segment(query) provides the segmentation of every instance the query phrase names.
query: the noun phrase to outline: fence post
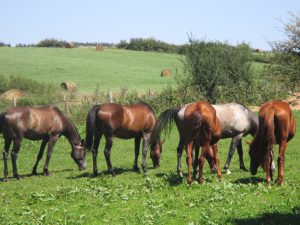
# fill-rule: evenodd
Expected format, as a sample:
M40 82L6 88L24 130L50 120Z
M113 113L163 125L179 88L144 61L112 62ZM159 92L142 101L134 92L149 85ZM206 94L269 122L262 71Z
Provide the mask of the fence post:
M65 114L68 115L67 105L66 96L65 94L64 97L64 102Z
M109 90L109 102L112 103L113 103L113 94L111 90Z
M17 103L15 95L13 98L13 106L16 107Z

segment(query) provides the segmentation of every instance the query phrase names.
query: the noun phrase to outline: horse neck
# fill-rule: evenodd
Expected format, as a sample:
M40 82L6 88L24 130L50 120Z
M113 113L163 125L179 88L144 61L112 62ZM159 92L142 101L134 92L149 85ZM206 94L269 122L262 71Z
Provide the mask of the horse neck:
M75 143L76 145L80 144L81 140L80 141L80 136L73 124L68 120L66 119L65 133L64 131L63 134L73 146Z

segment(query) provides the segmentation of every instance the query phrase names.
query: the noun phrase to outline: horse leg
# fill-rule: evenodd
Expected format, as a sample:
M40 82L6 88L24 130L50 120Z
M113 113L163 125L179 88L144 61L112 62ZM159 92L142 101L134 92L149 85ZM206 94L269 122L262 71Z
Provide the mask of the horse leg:
M279 153L278 162L278 185L282 185L284 173L284 159L287 143L286 139L285 140L281 140L283 141L280 143Z
M203 174L203 169L205 160L205 156L207 152L208 150L209 152L209 143L207 142L208 143L204 143L203 147L202 147L199 159L199 182L201 185L204 181Z
M242 137L237 143L237 149L239 157L240 166L240 170L241 169L245 171L248 171L245 166L244 164L243 157L243 152L242 141Z
M54 146L58 138L57 134L56 136L50 137L49 141L48 142L48 147L47 151L46 160L44 165L43 174L47 176L51 175L50 174L50 170L49 172L48 167L51 156L53 149Z
M209 146L209 150L206 154L205 157L209 164L211 172L213 173L217 171L216 166L214 159L213 151L211 146Z
M200 144L199 139L196 144L194 149L193 162L193 176L194 180L196 178L197 168L199 164L199 154Z
M18 179L20 179L19 175L18 174L17 167L17 163L16 163L19 150L20 150L21 140L22 139L17 139L13 140L13 148L11 154L12 163L13 169L13 176Z
M111 160L110 161L111 150L113 142L112 140L112 136L106 136L106 142L104 152L105 157L108 169L108 174L112 174L110 175L115 176L115 174L113 170Z
M100 142L102 135L103 134L95 132L95 136L92 150L93 162L93 172L94 176L97 176L98 174L97 160L98 150Z
M36 172L38 164L42 157L44 152L45 147L47 143L47 140L43 140L41 144L39 152L37 158L36 162L32 170L32 175L37 175L37 170Z
M141 137L137 137L136 139L135 137L135 157L133 166L133 170L137 172L139 171L138 164L139 150L141 141Z
M266 172L266 181L267 185L269 185L271 180L270 175L270 170L271 160L271 156L270 151L267 151L265 154L265 163L264 167L266 168L264 168Z
M181 159L184 146L184 141L181 137L177 148L177 171L178 177L182 177L183 175L182 176L181 165Z
M191 171L192 159L192 142L189 142L187 145L186 149L187 151L187 158L188 174L187 183L190 184L192 183Z
M5 142L3 154L4 166L4 181L6 181L8 176L8 172L7 161L9 153L9 149L12 141L13 140L9 138L5 138Z
M229 169L229 166L234 153L239 141L240 141L240 140L242 136L243 135L239 135L234 137L233 137L231 142L229 151L228 155L224 168L226 170L226 174L230 175L229 174L231 173Z
M147 173L147 163L146 159L147 155L147 150L150 138L150 134L143 134L143 142L142 157L142 168L144 173Z
M222 178L220 167L218 153L217 143L213 145L212 146L214 156L214 160L216 164L217 174L220 179Z

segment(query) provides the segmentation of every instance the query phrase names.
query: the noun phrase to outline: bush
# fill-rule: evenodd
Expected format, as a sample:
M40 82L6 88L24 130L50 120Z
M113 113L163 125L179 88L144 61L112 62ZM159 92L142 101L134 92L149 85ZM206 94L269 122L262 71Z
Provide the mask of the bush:
M231 46L226 43L216 42L210 42L194 40L190 39L190 44L186 51L186 58L183 60L186 79L183 86L192 86L196 87L200 94L208 101L212 103L225 102L229 102L231 101L248 103L252 101L251 96L253 89L251 63L251 50L249 46L245 44L238 45L237 47Z
M45 39L39 42L36 46L37 47L52 47L63 48L65 47L67 43L66 41L58 40L52 38L50 39Z
M132 38L129 43L127 41L123 40L118 44L117 43L117 48L128 49L126 50L145 51L163 52L168 53L174 53L183 54L185 51L186 45L175 45L166 43L162 41L157 40L153 38L149 38L145 39L141 38Z

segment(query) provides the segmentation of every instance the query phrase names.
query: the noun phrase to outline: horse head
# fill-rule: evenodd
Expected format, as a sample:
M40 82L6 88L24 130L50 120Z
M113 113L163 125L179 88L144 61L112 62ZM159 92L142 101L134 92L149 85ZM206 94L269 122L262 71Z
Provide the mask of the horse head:
M75 162L78 166L80 170L85 170L86 168L85 156L86 152L84 146L84 141L83 138L79 144L74 144L72 145L72 149L71 156Z
M164 142L164 141L157 140L157 141L151 144L150 147L150 156L152 160L153 166L155 168L159 167L160 165L160 158L162 151L162 146Z

